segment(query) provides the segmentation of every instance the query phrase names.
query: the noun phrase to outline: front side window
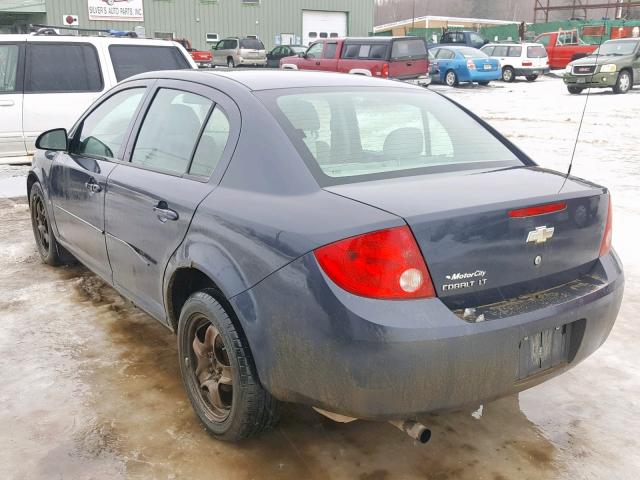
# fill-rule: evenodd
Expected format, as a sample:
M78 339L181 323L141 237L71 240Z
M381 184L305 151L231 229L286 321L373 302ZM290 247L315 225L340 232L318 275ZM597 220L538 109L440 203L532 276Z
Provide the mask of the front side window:
M0 93L12 93L16 91L19 51L19 46L11 44L0 44Z
M72 153L80 155L97 156L107 158L122 159L124 137L145 93L145 87L129 89L116 93L101 104L84 119L77 135L77 140L72 147Z
M170 89L162 88L157 92L141 126L132 156L131 163L147 168L175 174L182 174L186 173L203 124L206 120L212 105L211 100L196 94Z
M134 75L152 71L186 69L191 69L190 64L179 50L172 46L152 46L130 45L110 45L109 51L117 80L121 81Z
M262 93L261 97L274 112L321 185L400 176L410 174L422 174L445 169L473 169L479 164L495 166L523 164L505 145L471 117L445 99L435 95L426 95L422 92L376 89L347 89L340 91L321 89L293 94L283 91Z
M313 45L307 50L307 57L310 58L317 59L321 58L322 53L324 45L323 43L317 43Z
M25 91L33 93L42 92L100 92L104 86L97 51L91 44L65 44L32 42L28 47Z
M190 174L199 176L208 177L213 173L222 156L228 140L230 132L230 126L228 118L220 108L216 107L211 114L200 139L189 170Z

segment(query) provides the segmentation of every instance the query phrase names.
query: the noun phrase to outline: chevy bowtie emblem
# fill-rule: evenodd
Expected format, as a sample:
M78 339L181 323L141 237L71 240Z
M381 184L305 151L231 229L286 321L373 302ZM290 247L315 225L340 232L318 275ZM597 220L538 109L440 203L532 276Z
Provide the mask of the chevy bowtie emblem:
M532 231L528 232L526 243L532 242L538 244L546 242L549 239L553 237L554 231L554 227L539 226L541 227L536 227L536 229Z

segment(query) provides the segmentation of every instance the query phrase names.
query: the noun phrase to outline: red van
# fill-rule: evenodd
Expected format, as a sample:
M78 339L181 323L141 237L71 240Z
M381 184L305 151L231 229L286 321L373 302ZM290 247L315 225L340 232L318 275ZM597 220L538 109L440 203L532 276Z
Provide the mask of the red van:
M331 38L320 40L311 44L305 52L297 56L285 57L280 60L280 68L298 70L320 70L406 80L426 86L431 82L428 74L429 66L426 43L424 39L415 37L364 37L362 38Z

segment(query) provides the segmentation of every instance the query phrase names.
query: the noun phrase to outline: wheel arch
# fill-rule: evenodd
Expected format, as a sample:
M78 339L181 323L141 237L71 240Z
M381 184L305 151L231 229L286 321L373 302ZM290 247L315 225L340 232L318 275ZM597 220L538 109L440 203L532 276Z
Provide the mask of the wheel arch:
M35 183L40 181L38 177L35 172L31 171L30 171L27 177L27 199L29 199L30 198L31 190L34 184Z
M284 63L280 68L284 70L298 70L298 66L296 64Z
M372 75L370 70L358 68L354 68L356 69L351 69L349 72L349 74L358 75L367 76L371 77Z

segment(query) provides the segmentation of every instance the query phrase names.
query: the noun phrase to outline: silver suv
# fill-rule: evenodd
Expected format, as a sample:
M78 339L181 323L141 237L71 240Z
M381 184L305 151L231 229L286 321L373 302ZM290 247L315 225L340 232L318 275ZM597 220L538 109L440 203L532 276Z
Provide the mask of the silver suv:
M267 64L267 59L264 45L258 38L242 38L230 37L220 41L213 51L213 65L220 66L227 66L231 68L242 65L260 66L262 67Z

